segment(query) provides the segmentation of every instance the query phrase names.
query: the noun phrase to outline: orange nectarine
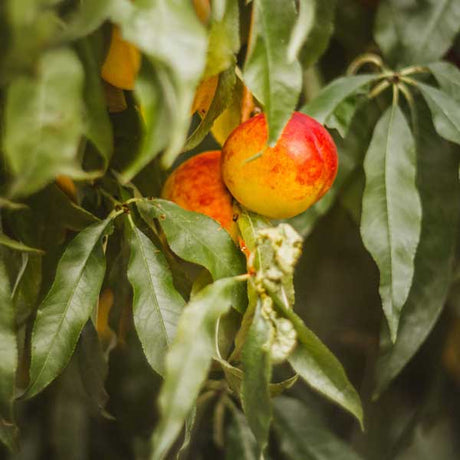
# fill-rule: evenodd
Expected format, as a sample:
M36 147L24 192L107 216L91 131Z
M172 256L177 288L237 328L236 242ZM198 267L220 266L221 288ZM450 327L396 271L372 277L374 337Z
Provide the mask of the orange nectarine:
M130 90L134 89L135 82L141 63L141 54L136 47L122 38L121 32L119 26L113 26L110 46L101 70L101 75L104 80L114 86L121 89Z
M232 132L223 146L222 163L223 180L233 196L243 205L250 210L271 218L289 218L304 211L323 196L331 186L336 176L338 161L336 147L330 135L322 125L312 118L304 114L295 112L287 124L275 146L271 148L267 146L267 124L264 114L257 115L243 123Z
M166 181L162 193L162 197L172 201L185 209L207 215L220 223L230 234L236 242L238 232L236 223L233 218L233 212L232 197L223 183L220 166L221 160L221 151L207 151L190 158L173 171Z

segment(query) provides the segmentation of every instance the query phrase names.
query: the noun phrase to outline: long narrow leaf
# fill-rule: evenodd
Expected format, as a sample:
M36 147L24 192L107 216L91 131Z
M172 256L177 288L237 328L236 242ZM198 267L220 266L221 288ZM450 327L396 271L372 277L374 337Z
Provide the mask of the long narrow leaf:
M405 117L397 105L393 105L384 114L376 126L364 163L366 182L363 198L361 224L361 234L366 247L374 259L380 271L380 293L383 309L390 329L392 340L396 339L400 315L409 293L413 278L415 253L419 241L422 215L419 193L416 184L416 159L415 142Z
M441 61L443 62L437 62L430 64L427 66L438 82L442 90L443 91L451 96L451 97L460 101L460 71L454 64L447 62Z
M269 387L271 376L270 345L270 339L271 335L270 324L262 314L260 301L258 302L252 323L242 350L242 360L244 371L241 392L241 397L243 408L249 424L257 440L261 454L267 446L272 413Z
M417 144L419 177L418 182L421 196L423 212L422 231L415 261L415 269L413 285L401 317L397 341L393 345L386 333L382 336L380 354L376 368L376 385L373 397L378 397L411 359L430 333L442 310L450 287L457 234L459 213L459 204L458 157L448 143L436 135L428 109L423 103L418 105L419 120Z
M362 75L350 76L338 78L321 90L321 92L311 101L300 110L311 116L321 123L327 125L332 119L334 113L340 105L356 92L377 78L371 74L366 75Z
M288 52L291 60L300 53L300 61L304 69L312 66L325 51L334 30L334 23L335 11L337 3L336 0L299 0L299 12L298 19L292 31Z
M0 233L0 244L9 248L15 250L28 253L43 254L45 253L41 249L33 248L13 239L2 233Z
M164 372L164 357L175 334L179 316L185 304L184 300L174 287L172 276L165 258L161 252L153 244L150 239L132 223L129 230L130 258L128 268L128 278L134 290L133 307L134 323L148 361L152 368L162 376Z
M274 145L292 114L298 99L301 88L301 67L297 60L289 61L288 56L288 49L291 31L295 21L296 14L294 2L290 0L281 2L277 0L254 0L252 40L244 70L244 81L257 98L263 103L267 117L269 130L268 139L268 145Z
M451 98L452 96L431 86L419 83L417 85L425 99L431 111L435 128L439 135L452 142L460 144L460 116L459 101Z
M74 351L78 338L96 303L105 272L105 259L102 247L102 239L112 219L107 219L87 228L77 235L67 248L58 265L55 279L48 293L39 308L33 330L32 339L32 350L29 387L23 396L29 398L41 391L55 378L59 375L69 361Z
M335 356L305 324L299 316L290 309L286 307L280 298L271 294L276 306L284 316L292 322L297 333L298 343L288 360L293 368L308 385L355 416L363 427L363 411L359 395L348 379L344 369Z
M215 332L218 319L229 310L232 302L232 292L237 281L233 277L219 280L200 291L187 306L179 321L176 337L166 357L165 381L159 397L159 403L161 414L160 422L154 433L152 460L158 460L163 459L179 434L184 422L192 407L202 384L206 377L214 351L214 344Z

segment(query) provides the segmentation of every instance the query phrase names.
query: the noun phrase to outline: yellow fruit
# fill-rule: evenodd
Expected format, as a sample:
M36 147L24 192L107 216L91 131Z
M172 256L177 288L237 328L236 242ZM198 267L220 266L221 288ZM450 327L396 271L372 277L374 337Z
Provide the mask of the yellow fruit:
M101 69L101 75L103 79L115 87L127 90L132 90L141 64L141 54L136 47L122 38L120 30L118 26L113 26L111 41L108 53Z
M211 13L211 9L210 0L193 0L193 4L197 15L201 22L205 24L208 22Z
M224 144L222 158L222 169L223 179L231 194L243 205L250 210L271 218L289 218L301 213L322 197L331 186L336 176L338 161L336 147L330 135L322 125L312 118L304 114L296 112L292 115L276 145L272 148L267 147L267 125L264 113L247 120L235 129Z

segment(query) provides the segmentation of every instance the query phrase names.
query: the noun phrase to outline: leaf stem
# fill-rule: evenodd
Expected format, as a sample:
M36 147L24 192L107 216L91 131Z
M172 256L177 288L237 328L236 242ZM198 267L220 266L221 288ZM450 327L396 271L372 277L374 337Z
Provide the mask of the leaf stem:
M418 83L417 80L414 79L409 77L403 76L401 73L400 80L412 86L417 87L418 87Z
M387 70L384 65L381 57L373 53L366 53L359 56L352 61L349 66L347 70L347 75L352 75L357 73L364 65L368 64L372 64L380 70Z
M394 84L393 87L393 96L392 103L393 107L396 107L398 105L399 101L399 89L398 84Z
M418 73L430 73L430 71L427 67L421 66L411 66L401 70L400 75L403 76L410 75Z
M116 208L118 209L113 209L107 217L113 220L117 217L126 212L122 209L120 209Z
M369 100L370 99L374 99L376 97L390 86L390 82L387 80L383 80L385 81L382 81L373 88L368 95Z
M406 100L408 104L410 110L412 127L414 132L415 137L417 137L418 125L418 120L416 108L414 99L410 90L406 84L402 82L398 82L398 86Z

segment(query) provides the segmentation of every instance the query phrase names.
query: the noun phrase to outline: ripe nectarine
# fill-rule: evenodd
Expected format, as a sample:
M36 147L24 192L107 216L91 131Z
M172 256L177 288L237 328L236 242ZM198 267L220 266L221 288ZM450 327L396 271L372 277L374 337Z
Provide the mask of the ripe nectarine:
M207 215L220 223L230 234L235 241L237 240L237 225L233 218L233 212L232 197L223 182L221 174L221 151L207 151L190 158L173 171L167 180L163 188L162 197L172 201L185 209Z
M233 196L243 205L250 210L271 218L287 218L292 217L304 211L322 197L331 186L336 176L338 161L336 147L330 135L322 125L312 118L299 112L295 112L284 129L281 136L274 147L267 147L267 124L264 114L257 115L238 126L230 135L223 146L222 161L223 180Z
M111 41L108 53L103 64L101 71L101 75L104 80L114 86L121 89L130 90L134 89L135 82L141 63L141 54L136 47L122 38L121 32L118 26L113 26Z

